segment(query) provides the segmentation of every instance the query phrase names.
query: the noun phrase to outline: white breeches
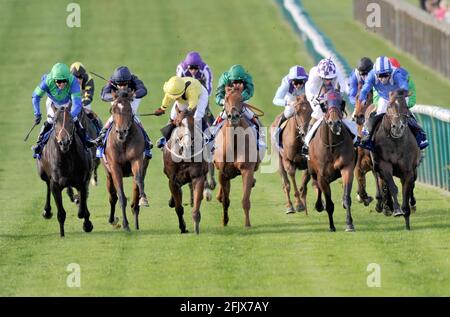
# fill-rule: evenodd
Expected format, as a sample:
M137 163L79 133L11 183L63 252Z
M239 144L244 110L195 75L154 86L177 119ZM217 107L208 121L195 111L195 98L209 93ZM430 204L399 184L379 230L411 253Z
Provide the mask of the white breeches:
M54 116L54 112L51 106L53 104L55 108L66 107L70 105L71 101L67 102L66 104L58 105L55 103L49 98L47 98L46 103L47 121L48 123L53 124L54 122L53 120Z
M356 138L358 133L356 124L354 121L347 119L343 118L342 121L346 127L350 130L354 137L354 142ZM316 121L308 133L305 138L305 142L308 146L315 132L323 120L323 117Z

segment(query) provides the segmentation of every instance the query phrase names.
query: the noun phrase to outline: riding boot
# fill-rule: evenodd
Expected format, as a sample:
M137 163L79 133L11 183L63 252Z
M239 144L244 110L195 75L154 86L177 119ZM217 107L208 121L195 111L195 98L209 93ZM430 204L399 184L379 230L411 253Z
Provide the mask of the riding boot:
M37 139L36 145L32 147L33 153L33 158L40 158L44 145L44 137L47 132L50 131L53 125L47 121L46 120L41 128L41 129Z
M373 151L374 147L373 141L372 138L374 130L374 129L378 123L382 118L385 114L379 114L371 116L370 116L366 122L365 123L362 130L362 137L359 146L363 148L368 150Z
M170 138L173 131L176 127L176 126L171 120L166 126L161 129L160 130L163 136L157 141L157 147L161 149L162 149Z
M85 148L90 148L96 146L96 142L95 141L90 139L87 134L85 129L77 119L76 121L74 121L75 126L77 135L79 136Z
M304 143L299 154L303 156L308 157L309 151L309 145L306 143ZM307 133L308 134L317 120L318 119L312 118L311 118L308 126Z
M86 113L87 116L94 125L96 129L97 135L99 135L102 129L102 127L99 120L98 119L92 112L88 112L90 113Z
M413 133L416 139L418 145L421 150L425 149L429 144L426 134L413 117L408 118L408 125Z

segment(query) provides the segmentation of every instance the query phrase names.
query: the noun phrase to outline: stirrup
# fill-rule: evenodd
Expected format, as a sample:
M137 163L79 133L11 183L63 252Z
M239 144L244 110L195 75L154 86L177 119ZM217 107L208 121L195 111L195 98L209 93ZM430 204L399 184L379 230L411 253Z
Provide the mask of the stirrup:
M162 149L165 145L167 142L166 138L164 137L160 137L162 138L158 139L157 144L157 148L158 148Z

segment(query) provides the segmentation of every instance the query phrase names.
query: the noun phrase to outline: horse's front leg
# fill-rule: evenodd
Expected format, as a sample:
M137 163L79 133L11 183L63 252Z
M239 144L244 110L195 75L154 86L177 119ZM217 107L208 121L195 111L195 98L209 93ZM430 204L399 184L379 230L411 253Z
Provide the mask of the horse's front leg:
M296 174L296 168L295 166L291 166L287 171L290 179L293 186L295 199L295 210L298 212L305 210L304 204L303 203L300 198L300 192L298 188L297 183L295 178Z
M411 212L410 205L410 200L413 195L412 195L414 187L414 176L412 172L410 172L403 178L402 179L402 199L403 197L402 205L402 209L404 212L405 222L405 226L407 230L410 230L410 216Z
M243 191L242 206L244 210L245 218L245 227L249 227L251 226L250 222L250 218L249 214L251 206L250 196L254 181L254 168L251 168L247 170L242 170L241 172L243 183Z
M107 173L107 182L106 184L109 195L110 211L109 222L113 227L114 228L120 228L120 224L118 224L119 219L117 218L119 217L115 217L115 207L118 199L116 190L112 179L112 175L108 172Z
M333 215L334 211L334 204L331 198L331 190L328 182L324 177L318 176L319 193L318 198L316 205L320 201L321 204L320 191L323 191L325 197L326 205L326 210L328 215L329 221L329 231L335 233L336 229L334 225Z
M343 183L343 206L346 211L346 230L347 232L351 232L355 231L351 214L351 193L353 178L353 173L354 167L352 166L347 166L347 167L341 170L341 174Z
M141 159L140 159L133 161L131 167L134 178L134 182L137 184L139 192L139 206L141 206L148 207L149 205L147 197L144 188L144 178L143 163Z
M79 195L80 201L79 205L78 218L84 218L83 229L86 232L90 232L93 230L93 226L91 221L89 220L90 216L90 214L87 205L88 192L89 180L83 184L79 190Z
M303 210L305 211L305 215L308 215L307 208L306 198L307 192L307 185L309 181L311 178L311 176L307 168L306 170L304 170L301 181L301 185L299 190L300 192L300 210L297 211L301 211Z
M63 237L65 236L64 228L64 224L66 217L66 213L63 206L62 199L62 188L56 183L51 181L50 186L53 195L58 212L57 211L57 216L60 227L60 236Z
M80 201L79 193L75 195L72 187L68 186L70 187L67 187L67 194L71 202L72 202L78 205Z
M169 180L169 187L171 192L175 207L175 210L177 214L179 222L179 228L182 234L183 233L188 233L188 230L186 230L186 224L183 217L184 213L184 209L182 205L182 191L180 186L176 184L174 180Z
M367 166L367 162L364 161L365 157L365 153L363 149L358 149L358 157L355 170L356 177L358 184L357 198L359 202L364 203L365 206L367 206L372 202L373 198L368 195L366 191L366 174L368 170L366 164Z
M200 208L202 199L203 199L203 193L205 181L205 177L204 176L202 177L198 177L192 180L193 196L193 200L192 217L195 227L195 231L198 235L199 233L199 226L201 218Z
M223 209L223 215L222 222L224 227L228 224L229 218L228 213L228 209L230 205L230 201L229 197L230 193L230 180L224 176L223 172L219 171L219 189L218 200L222 203Z
M47 190L46 195L46 201L42 215L45 219L51 219L53 214L52 215L51 209L50 196L51 192L50 187L50 181L47 180L46 183Z
M121 167L116 164L116 165L111 166L112 174L111 173L113 182L118 198L122 211L122 215L123 217L122 221L123 229L127 231L130 231L129 224L126 214L126 209L127 199L124 192L123 185L123 177Z
M279 163L279 172L282 178L283 185L283 189L285 193L286 197L286 214L288 214L295 213L292 202L290 196L290 184L288 176L283 162L284 161L280 156Z
M393 216L396 217L404 215L404 213L400 207L399 203L398 202L398 188L393 180L392 167L389 163L380 162L380 174L383 179L386 183L388 188L388 190L393 200Z
M209 181L207 181L208 185L208 187L210 190L214 190L216 186L215 174L215 170L214 165L213 163L208 163L208 167Z

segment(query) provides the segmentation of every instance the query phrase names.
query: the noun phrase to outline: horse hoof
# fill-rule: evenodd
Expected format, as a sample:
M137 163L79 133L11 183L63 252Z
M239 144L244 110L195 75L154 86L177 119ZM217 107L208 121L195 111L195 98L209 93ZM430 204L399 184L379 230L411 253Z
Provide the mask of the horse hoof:
M390 207L386 206L383 208L383 213L384 215L390 217L388 216L392 216L392 211L388 208Z
M345 232L355 232L355 229L353 225L349 225L351 226L347 226L347 229L346 227Z
M183 234L189 233L190 232L186 229L182 229L180 230L182 235Z
M304 204L303 203L299 203L296 207L296 211L298 212L302 212L306 210L306 208Z
M363 200L364 206L369 206L372 201L373 201L373 197L369 196L368 196L364 199Z
M391 214L395 217L403 216L404 214L403 210L399 209L397 209Z
M129 232L131 231L129 227L129 225L127 225L125 226L124 224L123 229L124 231Z
M412 206L411 207L411 212L414 213L416 212L416 205Z
M336 232L336 228L334 227L330 228L329 227L329 232Z
M53 215L50 210L49 212L48 212L44 210L42 214L43 218L47 219L51 219Z
M91 232L93 229L93 225L91 221L85 221L83 224L83 228L84 232Z
M291 214L295 213L295 211L292 206L287 208L285 213L287 214Z
M146 197L141 197L139 201L139 206L142 207L142 206L145 207L149 207L149 205L148 201Z
M210 189L209 188L205 188L207 189L204 189L203 194L203 196L208 202L212 200L212 194Z
M376 212L381 213L383 211L382 207L377 204L375 208Z

